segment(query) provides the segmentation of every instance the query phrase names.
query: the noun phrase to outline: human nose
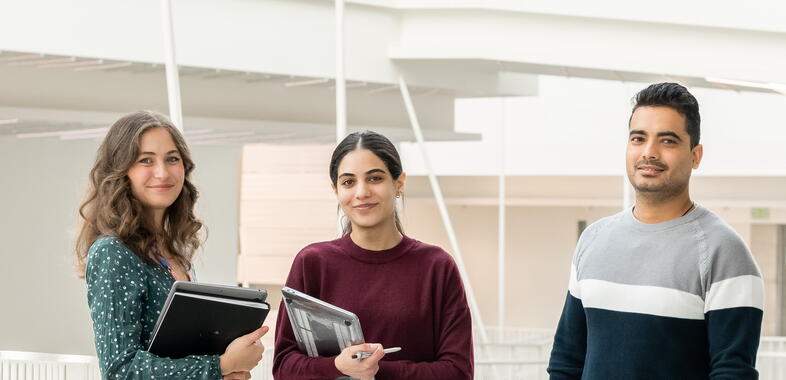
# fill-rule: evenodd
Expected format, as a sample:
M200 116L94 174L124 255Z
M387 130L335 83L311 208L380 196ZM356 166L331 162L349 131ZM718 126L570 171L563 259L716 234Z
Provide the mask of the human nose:
M361 180L355 188L355 197L356 199L360 199L368 197L370 188L369 188L368 184Z
M168 177L169 173L168 169L165 163L163 162L157 162L155 166L154 167L154 176L157 178L163 179Z
M659 152L657 144L656 145L653 141L649 141L644 145L644 149L642 151L642 158L648 161L657 160L659 157Z

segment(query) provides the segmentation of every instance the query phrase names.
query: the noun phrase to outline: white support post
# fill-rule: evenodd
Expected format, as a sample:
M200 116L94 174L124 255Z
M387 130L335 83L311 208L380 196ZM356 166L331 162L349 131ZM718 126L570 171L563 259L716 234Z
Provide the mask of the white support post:
M336 137L337 145L347 134L346 107L346 89L344 67L344 0L335 0L335 36L336 76L335 80L336 98Z
M628 179L627 174L623 174L622 178L623 192L623 203L622 207L624 211L625 210L633 205L633 199L632 189Z
M336 144L338 144L347 136L346 105L346 89L344 67L344 0L335 0L335 62L336 66L335 83L336 109ZM337 218L337 226L339 237L343 229L342 220L344 214L339 207Z
M183 125L178 70L176 61L172 9L171 0L162 0L162 14L164 41L165 61L169 109L170 118L174 125L182 132L183 130Z
M505 258L506 254L505 250L506 246L506 149L505 139L507 123L506 122L506 99L502 97L501 101L502 118L500 132L500 141L499 145L500 155L499 194L498 217L498 328L501 330L505 325Z
M400 89L412 128L419 147L424 164L428 173L429 180L443 222L445 226L460 274L463 280L474 322L476 323L481 340L481 343L488 343L488 338L484 322L483 324L481 313L474 294L456 237L443 197L442 192L433 170L425 145L422 133L411 99L404 77L400 75L399 80Z

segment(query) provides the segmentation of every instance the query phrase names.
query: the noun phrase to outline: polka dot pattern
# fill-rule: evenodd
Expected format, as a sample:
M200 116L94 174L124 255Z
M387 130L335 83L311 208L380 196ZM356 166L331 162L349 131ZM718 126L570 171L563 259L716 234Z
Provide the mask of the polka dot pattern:
M148 265L140 259L116 237L101 237L94 242L89 251L86 271L87 293L100 368L105 379L222 379L218 355L196 355L178 359L161 358L146 351L154 327L174 280L168 270L158 265Z

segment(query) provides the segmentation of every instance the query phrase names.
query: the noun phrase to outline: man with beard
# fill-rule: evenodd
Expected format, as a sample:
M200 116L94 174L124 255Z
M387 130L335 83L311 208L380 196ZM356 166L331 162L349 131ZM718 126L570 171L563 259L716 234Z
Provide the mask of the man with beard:
M615 215L601 219L587 228L580 238L573 256L568 294L556 333L548 369L551 379L605 380L612 379L758 379L755 363L763 312L763 282L756 263L742 239L716 215L689 198L689 183L692 170L698 168L702 157L698 103L685 87L675 83L652 84L637 94L630 119L626 158L627 175L636 193L635 206Z

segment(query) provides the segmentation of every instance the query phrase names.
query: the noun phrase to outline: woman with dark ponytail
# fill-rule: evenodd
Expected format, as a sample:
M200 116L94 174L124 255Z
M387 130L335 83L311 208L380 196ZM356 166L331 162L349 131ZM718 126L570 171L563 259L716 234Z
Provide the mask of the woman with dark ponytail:
M329 170L333 189L345 217L342 237L333 241L317 243L305 247L295 258L286 285L357 314L361 321L366 341L371 343L348 347L339 356L313 358L299 352L285 307L279 307L273 371L277 380L300 379L333 379L344 376L360 379L471 379L473 375L473 351L470 313L459 272L451 256L441 248L418 241L405 235L396 210L396 199L402 196L406 179L396 147L385 137L375 132L364 131L350 134L337 147L333 153ZM372 353L371 357L361 360L351 359L352 355L361 351ZM400 352L384 354L383 347L403 347Z

